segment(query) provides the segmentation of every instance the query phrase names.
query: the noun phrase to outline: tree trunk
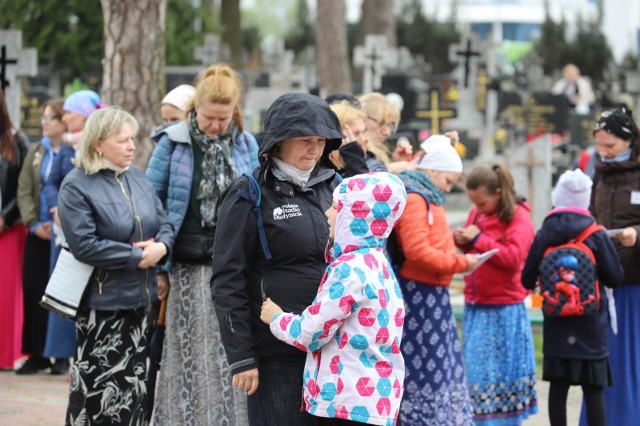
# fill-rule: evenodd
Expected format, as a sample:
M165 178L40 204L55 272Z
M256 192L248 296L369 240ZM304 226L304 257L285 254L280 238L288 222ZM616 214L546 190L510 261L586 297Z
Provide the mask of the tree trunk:
M363 0L361 7L361 19L358 31L358 44L363 45L365 35L370 34L387 35L387 42L389 47L396 47L397 43L396 32L396 20L394 12L394 0Z
M234 67L239 67L242 63L242 32L241 23L240 0L221 0L220 18L220 22L222 26L222 41L229 47L231 55L231 62Z
M325 95L335 93L351 93L351 80L347 47L345 12L345 6L343 0L323 0L317 2L316 39L317 59L319 83L321 91Z
M168 0L101 0L104 20L105 50L102 96L108 104L119 106L133 115L139 123L140 129L138 133L134 163L144 169L153 149L153 144L149 138L152 129L161 122L159 110L161 100L165 91L165 46L164 41L166 6Z

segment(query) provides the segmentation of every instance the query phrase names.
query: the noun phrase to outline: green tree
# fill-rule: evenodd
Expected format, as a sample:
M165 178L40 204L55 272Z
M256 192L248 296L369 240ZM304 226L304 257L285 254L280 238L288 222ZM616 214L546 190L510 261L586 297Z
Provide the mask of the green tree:
M566 28L566 23L564 18L559 22L555 22L550 15L548 2L545 2L545 19L541 27L540 37L535 41L533 50L542 60L545 75L550 75L560 69L569 62L567 56L569 54L570 48L565 36Z
M408 0L402 6L396 26L398 45L407 47L413 55L422 54L432 66L433 73L447 73L453 70L454 66L448 61L448 51L449 45L456 43L460 40L460 35L456 29L452 18L449 22L438 22L435 18L426 16L423 12L420 0Z
M221 0L220 21L222 25L222 41L229 47L231 54L231 63L236 66L240 66L242 61L243 39L243 33L241 25L240 0Z
M595 88L601 82L605 80L605 72L608 65L614 60L613 55L607 41L606 37L595 24L583 24L575 38L569 46L568 59L580 69L582 74L591 78Z
M600 18L593 22L586 22L579 16L577 20L577 34L573 40L566 40L566 29L567 25L563 18L560 22L555 22L550 16L547 3L546 5L546 17L541 29L540 37L535 41L534 50L543 62L543 68L546 75L552 75L560 70L569 63L575 64L580 70L583 75L590 77L597 88L599 82L604 81L606 69L613 60L613 55L606 39L600 28Z
M166 47L166 65L192 65L196 63L194 56L194 50L196 46L202 45L205 33L221 33L220 25L209 5L196 6L192 0L168 0L167 8L165 41Z
M313 46L315 42L314 24L310 18L309 8L306 0L297 0L294 15L294 23L290 28L285 37L285 48L294 51L296 55L303 51L308 46Z
M51 72L59 75L63 83L70 82L76 77L85 75L89 70L100 72L104 49L103 34L103 19L100 2L81 0L0 0L0 28L22 29L24 45L37 48L39 63L49 65Z

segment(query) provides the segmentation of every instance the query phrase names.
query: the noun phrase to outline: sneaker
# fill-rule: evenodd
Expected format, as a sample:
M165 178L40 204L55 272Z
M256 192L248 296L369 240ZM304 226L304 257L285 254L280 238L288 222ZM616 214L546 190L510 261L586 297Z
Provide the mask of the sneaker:
M69 360L67 359L56 359L54 364L52 365L51 370L51 374L54 375L63 375L67 373L69 369Z
M41 356L30 356L27 360L19 369L14 372L18 375L26 375L35 374L42 370L47 369L51 367L51 363L48 359Z

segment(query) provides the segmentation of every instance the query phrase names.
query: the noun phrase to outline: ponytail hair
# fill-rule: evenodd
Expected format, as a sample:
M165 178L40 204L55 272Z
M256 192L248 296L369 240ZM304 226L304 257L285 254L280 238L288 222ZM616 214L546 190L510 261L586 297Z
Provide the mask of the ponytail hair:
M507 223L511 221L515 214L515 205L524 201L522 197L518 196L515 190L513 178L508 168L503 163L497 163L491 166L482 165L473 169L467 177L466 182L466 188L469 190L477 190L483 186L491 196L497 193L500 195L497 212L500 221Z
M244 119L241 111L240 104L243 92L243 87L240 75L227 64L219 63L210 66L203 72L199 78L195 88L195 95L188 101L185 111L185 115L192 113L196 108L204 102L209 102L227 105L233 105L234 107L232 120L241 132L244 130Z

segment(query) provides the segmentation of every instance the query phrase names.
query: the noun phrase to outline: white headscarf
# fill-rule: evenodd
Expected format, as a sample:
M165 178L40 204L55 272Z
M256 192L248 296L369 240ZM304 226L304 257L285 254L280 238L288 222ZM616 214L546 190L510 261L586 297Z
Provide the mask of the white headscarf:
M463 172L462 161L458 153L452 145L450 138L442 135L433 135L421 143L421 149L426 153L415 162L417 168L422 169L426 169L449 172Z

